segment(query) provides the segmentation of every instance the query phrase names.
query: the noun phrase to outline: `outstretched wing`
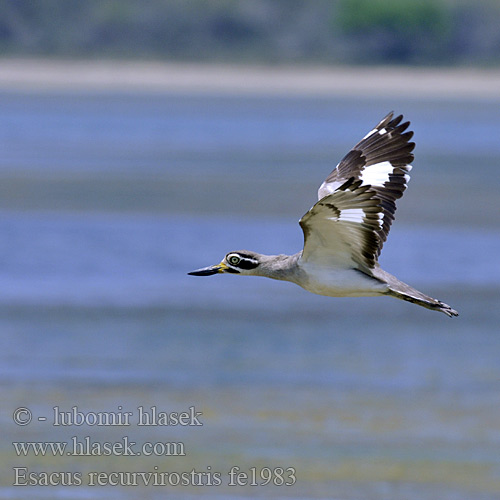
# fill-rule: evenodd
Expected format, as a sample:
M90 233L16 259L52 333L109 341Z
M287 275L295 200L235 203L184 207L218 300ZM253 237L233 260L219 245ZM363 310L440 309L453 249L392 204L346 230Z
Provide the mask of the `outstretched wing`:
M361 180L363 185L369 185L379 199L382 212L382 224L377 233L380 239L377 256L379 255L390 229L396 209L396 200L402 197L409 180L410 164L414 158L412 152L415 146L414 142L409 142L413 135L412 131L406 131L411 122L401 123L403 119L402 114L394 118L392 111L348 153L324 181L317 192L319 200L331 194L349 179Z
M302 256L303 261L319 261L332 266L355 267L367 272L374 267L393 220L396 208L395 201L402 196L409 179L410 163L413 159L414 143L408 142L414 133L405 131L410 122L402 123L402 115L394 118L391 112L349 152L322 184L318 192L319 201L299 220L304 233L304 248Z
M361 180L356 181L352 177L337 189L334 193L325 197L315 204L300 220L300 224L304 233L304 246L302 257L303 262L312 261L333 267L350 268L357 268L368 273L376 264L380 240L378 233L382 224L382 210L375 192L368 186L364 186Z

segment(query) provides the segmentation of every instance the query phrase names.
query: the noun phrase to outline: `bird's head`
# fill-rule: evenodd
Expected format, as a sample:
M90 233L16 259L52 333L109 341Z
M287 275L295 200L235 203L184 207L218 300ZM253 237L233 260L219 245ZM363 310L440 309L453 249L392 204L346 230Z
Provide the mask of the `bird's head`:
M208 276L220 273L229 273L247 275L258 275L258 269L261 262L261 255L250 251L242 250L228 253L219 264L196 270L188 273L189 275L200 276Z

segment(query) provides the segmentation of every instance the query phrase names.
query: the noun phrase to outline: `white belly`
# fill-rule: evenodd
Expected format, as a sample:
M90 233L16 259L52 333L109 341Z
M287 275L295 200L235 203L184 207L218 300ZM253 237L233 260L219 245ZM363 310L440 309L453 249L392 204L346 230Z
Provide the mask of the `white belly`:
M316 294L335 297L348 297L375 296L385 293L388 289L386 284L368 276L361 272L353 269L333 268L326 268L317 264L303 263L300 267L306 274L308 279L299 284L305 289Z

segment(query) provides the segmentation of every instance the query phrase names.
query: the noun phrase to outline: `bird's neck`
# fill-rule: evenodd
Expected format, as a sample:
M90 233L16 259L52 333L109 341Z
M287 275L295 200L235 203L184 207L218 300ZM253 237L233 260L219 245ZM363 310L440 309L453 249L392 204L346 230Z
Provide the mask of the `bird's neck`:
M262 262L258 270L257 275L264 276L272 279L296 282L297 276L296 276L299 269L297 265L298 259L300 258L301 252L293 255L263 256Z

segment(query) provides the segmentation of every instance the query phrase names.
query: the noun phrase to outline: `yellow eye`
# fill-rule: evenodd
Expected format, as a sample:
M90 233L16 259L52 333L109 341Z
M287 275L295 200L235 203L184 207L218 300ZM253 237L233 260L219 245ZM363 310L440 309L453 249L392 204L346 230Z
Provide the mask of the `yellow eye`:
M238 256L234 255L232 255L228 257L228 263L232 265L237 265L240 261L241 260Z

